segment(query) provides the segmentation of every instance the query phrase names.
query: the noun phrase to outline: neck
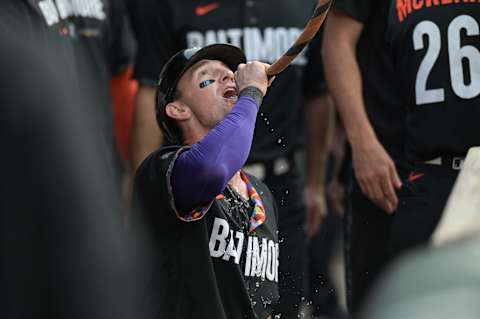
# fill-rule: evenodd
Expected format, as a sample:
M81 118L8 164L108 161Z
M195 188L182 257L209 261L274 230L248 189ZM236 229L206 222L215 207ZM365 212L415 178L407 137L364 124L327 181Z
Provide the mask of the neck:
M248 194L247 187L245 183L241 177L240 171L239 171L235 173L235 174L228 183L233 189L234 189L241 195L245 198L248 199Z
M184 140L184 144L188 145L192 145L197 143L205 137L208 133L208 131L200 128L185 127L183 130Z
M242 183L244 183L241 177L240 171L237 171L235 174L228 183L229 183L229 185L237 184Z

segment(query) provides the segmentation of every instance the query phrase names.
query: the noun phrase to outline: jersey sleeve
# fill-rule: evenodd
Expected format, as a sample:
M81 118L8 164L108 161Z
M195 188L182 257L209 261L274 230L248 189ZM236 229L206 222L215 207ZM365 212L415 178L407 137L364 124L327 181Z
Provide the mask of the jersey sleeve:
M156 86L159 74L164 64L174 53L180 49L176 44L174 35L172 11L168 1L156 0L140 0L138 4L133 8L131 13L132 23L137 42L137 51L134 69L134 78L139 81L140 85L147 86Z
M304 96L309 97L314 97L322 94L326 92L327 88L325 79L324 72L323 64L321 54L321 49L322 33L320 30L310 44L307 50L306 55L308 59L308 62L303 74L304 90Z
M202 219L210 208L214 199L186 213L180 213L176 206L173 194L172 183L172 173L174 165L180 154L188 148L183 147L170 150L167 152L160 150L155 152L145 159L137 171L134 183L134 198L136 206L142 210L147 216L157 224L170 225L179 221L190 222Z
M133 34L124 4L122 0L112 0L111 3L112 7L111 14L111 34L109 44L110 65L111 75L115 75L120 73L133 65L135 52L135 42Z
M334 0L332 6L336 9L346 14L354 19L363 23L367 20L370 14L371 10L376 10L373 7L373 0Z

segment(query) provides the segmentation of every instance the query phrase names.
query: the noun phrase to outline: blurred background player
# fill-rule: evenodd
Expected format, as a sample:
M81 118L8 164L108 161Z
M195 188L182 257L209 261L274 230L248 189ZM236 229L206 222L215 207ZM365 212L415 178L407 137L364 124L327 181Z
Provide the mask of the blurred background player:
M343 123L352 152L352 162L355 175L349 195L349 206L345 223L346 231L347 297L350 312L355 313L362 301L370 285L386 261L387 255L387 241L392 218L389 214L394 212L398 203L396 191L401 185L400 177L406 174L403 152L404 127L404 116L395 84L393 66L389 56L385 39L389 1L383 0L378 2L370 1L336 0L325 23L323 49L324 67L329 88Z
M381 278L363 310L361 318L366 319L400 319L408 317L421 318L451 318L455 316L459 316L464 319L477 319L480 315L480 311L478 307L478 301L480 297L480 277L478 251L480 240L477 232L470 236L436 248L424 247L407 254L398 260Z
M427 242L436 227L444 209L445 205L469 148L480 145L480 135L478 131L478 119L480 115L480 47L478 43L480 35L480 4L464 2L447 4L443 3L411 5L411 1L392 1L389 19L389 36L397 81L402 93L402 105L407 111L406 153L413 166L400 194L400 204L394 220L390 242L390 252L394 257L404 250Z
M130 27L124 7L123 0L89 0L78 2L62 0L22 0L15 4L15 9L5 13L5 17L2 22L6 25L20 27L25 26L25 20L21 19L24 15L28 15L33 21L29 28L30 36L39 35L53 40L48 44L56 47L59 57L73 60L66 66L77 71L79 79L71 84L77 86L79 91L88 92L94 96L92 103L86 103L83 110L89 113L97 124L95 130L109 168L112 175L119 176L121 169L120 159L115 141L110 84L112 77L117 76L114 87L118 86L120 82L129 80L121 75L126 73L133 62L135 45ZM87 73L96 75L89 78L84 78Z
M270 64L284 53L300 34L314 7L316 1L214 1L210 2L194 1L143 0L138 2L131 13L134 28L139 46L134 76L139 82L140 86L136 101L134 120L132 131L132 170L136 170L142 160L163 143L162 136L154 120L154 94L159 72L166 61L174 52L187 47L201 47L213 43L226 42L241 47L249 60L259 60ZM324 198L318 200L322 177L303 182L293 156L299 147L302 100L301 80L302 68L307 61L302 53L292 65L276 78L275 83L265 98L261 111L258 116L252 148L245 170L259 178L270 187L279 207L280 215L279 227L281 244L280 265L280 307L276 310L287 318L295 318L302 302L306 248L306 233L303 226L306 220L308 231L314 233L320 224L323 211ZM324 153L325 142L320 138L315 149L321 148L317 153L307 152L306 156L319 165L308 165L317 171L308 173L308 178L323 173L321 159L314 157ZM303 188L308 184L310 189L306 194L313 194L307 220ZM306 132L312 134L323 126L311 121ZM312 104L305 112L313 112L322 105ZM305 117L315 118L312 114Z
M2 46L0 53L0 123L0 143L5 149L0 159L0 173L2 180L0 187L0 226L1 258L0 274L1 318L141 318L137 294L142 277L135 274L133 264L141 261L143 247L132 248L133 242L125 240L120 218L116 182L111 172L112 168L105 155L105 143L99 143L103 123L96 118L105 110L95 110L99 107L108 107L99 100L108 84L91 86L99 80L98 66L85 45L90 42L61 36L59 28L49 27L34 1L12 1L0 2L0 39Z
M318 200L323 208L322 222L319 231L309 232L307 250L308 257L307 266L307 312L314 318L343 318L345 314L343 313L344 277L341 254L342 222L344 211L344 186L346 182L345 178L348 174L348 161L344 161L345 155L346 142L341 124L337 120L334 107L325 82L321 53L322 34L320 31L310 44L307 52L308 62L304 72L304 86L303 90L305 101L304 109L313 108L304 114L305 130L315 126L325 126L310 133L305 134L304 146L307 154L320 152L317 156L327 163L322 173L315 176L310 176L309 180L318 179L321 186L321 190L316 197L306 197ZM305 173L317 171L316 169L307 167L319 165L318 161L310 161L316 156L309 156L305 162L307 168ZM318 141L323 141L326 146L326 150L318 148Z

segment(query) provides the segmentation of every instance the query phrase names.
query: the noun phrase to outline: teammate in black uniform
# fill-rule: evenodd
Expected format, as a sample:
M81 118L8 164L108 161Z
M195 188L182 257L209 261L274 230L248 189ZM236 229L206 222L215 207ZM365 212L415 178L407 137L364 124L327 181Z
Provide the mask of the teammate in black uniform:
M135 184L135 193L145 213L147 223L154 234L156 259L152 266L154 277L149 286L154 286L158 293L148 298L151 314L159 318L266 318L270 316L278 299L278 214L272 195L266 186L254 177L246 174L240 170L247 158L253 137L256 115L267 89L266 64L246 61L242 51L234 45L217 44L206 47L182 50L167 62L162 72L157 95L157 117L160 127L172 146L164 147L150 155L138 169Z
M134 75L140 84L132 130L132 162L135 169L144 158L161 144L161 137L153 115L154 86L164 62L175 52L186 47L201 47L212 43L227 42L243 48L248 60L258 60L269 63L280 57L298 37L311 14L315 1L308 0L294 1L258 1L246 0L205 2L197 0L182 1L170 0L143 0L132 13L133 27L136 33L139 46ZM293 160L294 153L299 147L298 142L302 97L301 83L302 67L307 61L302 53L292 65L279 75L264 102L257 121L252 149L245 169L265 182L272 191L279 207L281 246L280 278L281 307L278 311L285 317L296 318L303 291L303 272L306 254L304 225L306 208L303 198L304 183ZM311 128L311 133L318 129L318 125ZM313 172L308 177L317 175Z
M391 253L395 255L407 248L426 242L436 227L454 182L462 166L464 157L470 147L480 145L480 135L478 131L478 119L480 115L480 46L478 41L480 36L480 4L469 2L418 2L406 0L392 1L389 19L389 40L392 47L396 73L402 92L402 102L407 111L407 131L406 152L414 167L408 178L400 195L400 203L392 229L391 240Z
M403 130L404 115L395 85L395 77L385 38L390 0L376 1L336 0L325 24L324 41L324 65L329 86L337 108L342 119L352 150L352 159L355 176L351 190L349 207L346 217L346 231L347 299L350 312L356 312L371 284L387 259L387 243L392 217L386 213L393 213L399 201L394 190L401 185L399 176L405 175L403 149Z
M0 160L0 220L1 263L0 272L0 318L32 318L45 317L56 319L144 318L139 315L141 308L136 297L139 279L132 271L132 266L140 261L138 246L133 250L125 237L118 213L120 208L111 174L111 165L105 161L105 147L99 140L99 123L94 120L102 110L89 114L92 106L108 108L98 100L102 86L91 86L99 77L95 63L100 61L90 59L82 38L73 39L60 36L54 27L49 27L33 1L1 0L0 5L0 88L0 144L3 148Z
M111 77L124 71L132 64L134 52L134 43L133 36L128 23L122 0L92 0L78 1L56 0L26 0L18 1L6 0L5 4L10 7L4 11L1 23L13 29L17 28L26 32L25 38L32 37L45 38L45 45L53 46L59 60L58 67L69 68L64 71L75 74L71 84L77 86L78 92L89 92L88 97L92 99L85 100L83 111L91 116L92 128L97 134L97 140L103 150L105 159L113 174L117 175L118 157L115 147L110 89L110 81ZM72 61L72 63L62 63L63 59Z

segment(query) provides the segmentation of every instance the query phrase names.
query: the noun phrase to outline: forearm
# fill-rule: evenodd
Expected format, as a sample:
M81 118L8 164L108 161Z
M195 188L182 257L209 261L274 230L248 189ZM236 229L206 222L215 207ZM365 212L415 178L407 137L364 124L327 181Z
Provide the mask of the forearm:
M374 131L368 119L363 101L362 82L362 78L356 56L356 46L362 27L359 23L353 22L345 26L344 22L350 20L338 13L332 16L327 20L322 51L328 86L334 100L337 109L344 124L349 142L353 145L361 145L370 141L376 138ZM345 32L343 28L348 28Z
M131 131L130 149L131 155L131 166L133 175L138 167L147 156L161 145L162 141L162 134L156 122L154 98L155 96L155 88L142 86L139 90L136 97L135 102L133 121Z
M315 190L322 190L325 184L326 164L331 143L334 123L334 111L329 94L325 93L323 95L307 100L305 104L304 113L305 141L306 180L307 182L307 188Z
M340 170L344 164L346 153L346 138L345 133L343 127L341 123L337 123L334 125L331 149L331 153L333 154L334 158L334 163L333 172L332 176L337 177L340 175Z
M230 113L200 141L179 156L175 163L172 175L173 194L177 208L180 212L187 212L214 199L218 194L222 192L233 175L238 172L247 160L252 142L258 106L256 101L250 95L241 95Z

